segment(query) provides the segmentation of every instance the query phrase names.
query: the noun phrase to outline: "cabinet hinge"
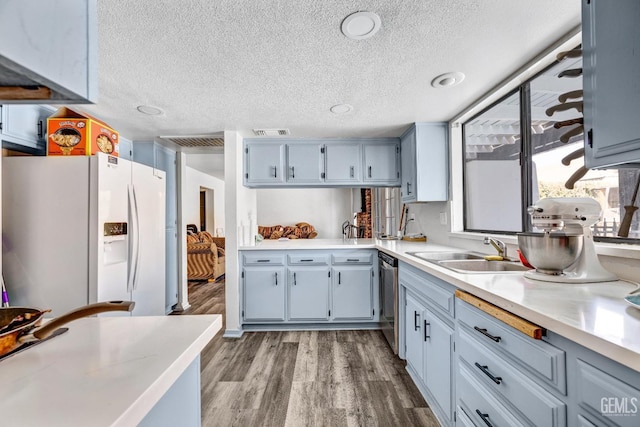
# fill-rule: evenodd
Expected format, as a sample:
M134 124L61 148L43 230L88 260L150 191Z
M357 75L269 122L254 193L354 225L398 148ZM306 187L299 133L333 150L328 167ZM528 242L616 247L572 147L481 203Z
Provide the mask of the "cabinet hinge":
M396 153L399 154L400 152L400 148L397 144L396 149Z
M589 129L589 130L587 134L588 144L590 148L593 148L593 129Z
M241 273L241 278L244 278L244 272Z
M245 153L249 154L248 153L248 147L245 148Z
M246 173L245 176L246 179L250 178L249 177L248 173Z
M325 153L325 149L326 148L322 147L320 149L321 154L324 154Z

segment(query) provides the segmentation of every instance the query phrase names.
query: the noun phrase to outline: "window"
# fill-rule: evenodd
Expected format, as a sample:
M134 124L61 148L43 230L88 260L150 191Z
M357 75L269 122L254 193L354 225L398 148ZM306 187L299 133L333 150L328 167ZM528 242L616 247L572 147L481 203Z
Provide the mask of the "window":
M582 113L576 108L582 100L582 77L558 77L566 70L582 69L580 57L556 63L522 85L518 89L468 121L463 125L464 153L465 231L511 233L532 230L526 208L542 197L592 197L599 202L603 210L603 218L593 228L593 234L601 240L622 240L618 236L620 224L627 210L632 211L631 203L640 172L636 169L584 170L583 154ZM627 238L640 239L640 220L635 215ZM556 108L563 93L564 108Z

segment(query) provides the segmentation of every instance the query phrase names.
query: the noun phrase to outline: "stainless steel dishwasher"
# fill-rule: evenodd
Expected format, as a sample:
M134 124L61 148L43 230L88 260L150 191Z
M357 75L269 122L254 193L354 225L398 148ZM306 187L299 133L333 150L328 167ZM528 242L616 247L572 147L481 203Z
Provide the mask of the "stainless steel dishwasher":
M384 335L395 354L398 354L398 275L397 271L398 263L397 259L385 253L378 251L379 263L379 271L381 311L380 320L382 324L382 330Z

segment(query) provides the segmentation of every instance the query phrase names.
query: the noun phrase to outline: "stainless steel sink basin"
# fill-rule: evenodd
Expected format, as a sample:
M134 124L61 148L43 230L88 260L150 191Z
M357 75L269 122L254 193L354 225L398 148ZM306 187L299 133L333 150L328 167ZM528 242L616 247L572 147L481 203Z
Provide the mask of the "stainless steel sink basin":
M472 252L408 252L408 254L430 262L435 262L443 260L471 260L475 259L482 260L484 259L484 255Z
M529 270L529 268L517 262L507 261L489 261L482 259L474 259L472 260L446 260L438 261L437 264L455 271L462 272L520 272Z
M408 254L424 260L460 273L499 273L520 272L530 270L519 262L509 261L489 261L484 259L485 255L473 252L408 252Z

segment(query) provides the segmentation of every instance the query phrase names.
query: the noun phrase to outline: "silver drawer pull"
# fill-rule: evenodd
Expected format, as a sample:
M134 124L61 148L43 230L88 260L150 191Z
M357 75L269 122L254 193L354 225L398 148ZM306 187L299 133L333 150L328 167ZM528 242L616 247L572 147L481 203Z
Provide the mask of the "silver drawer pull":
M299 261L304 262L312 262L315 260L311 259L302 259Z
M263 262L270 262L270 260L268 259L259 259L255 262L265 263Z
M361 260L359 259L355 259L349 258L345 261L350 262L358 262Z
M474 326L474 329L479 332L496 342L500 342L501 338L502 337L490 335L487 331L487 329L476 327L478 326Z
M501 384L502 379L501 377L497 377L492 374L488 371L488 366L486 365L481 365L477 362L475 362L475 366L478 368L494 382L497 384Z
M420 316L417 311L414 311L414 331L418 331L420 328L420 324L419 326L418 320L419 316Z
M476 412L480 417L488 427L493 427L493 424L488 420L489 416L488 414L484 414L478 409L477 408L475 412Z

